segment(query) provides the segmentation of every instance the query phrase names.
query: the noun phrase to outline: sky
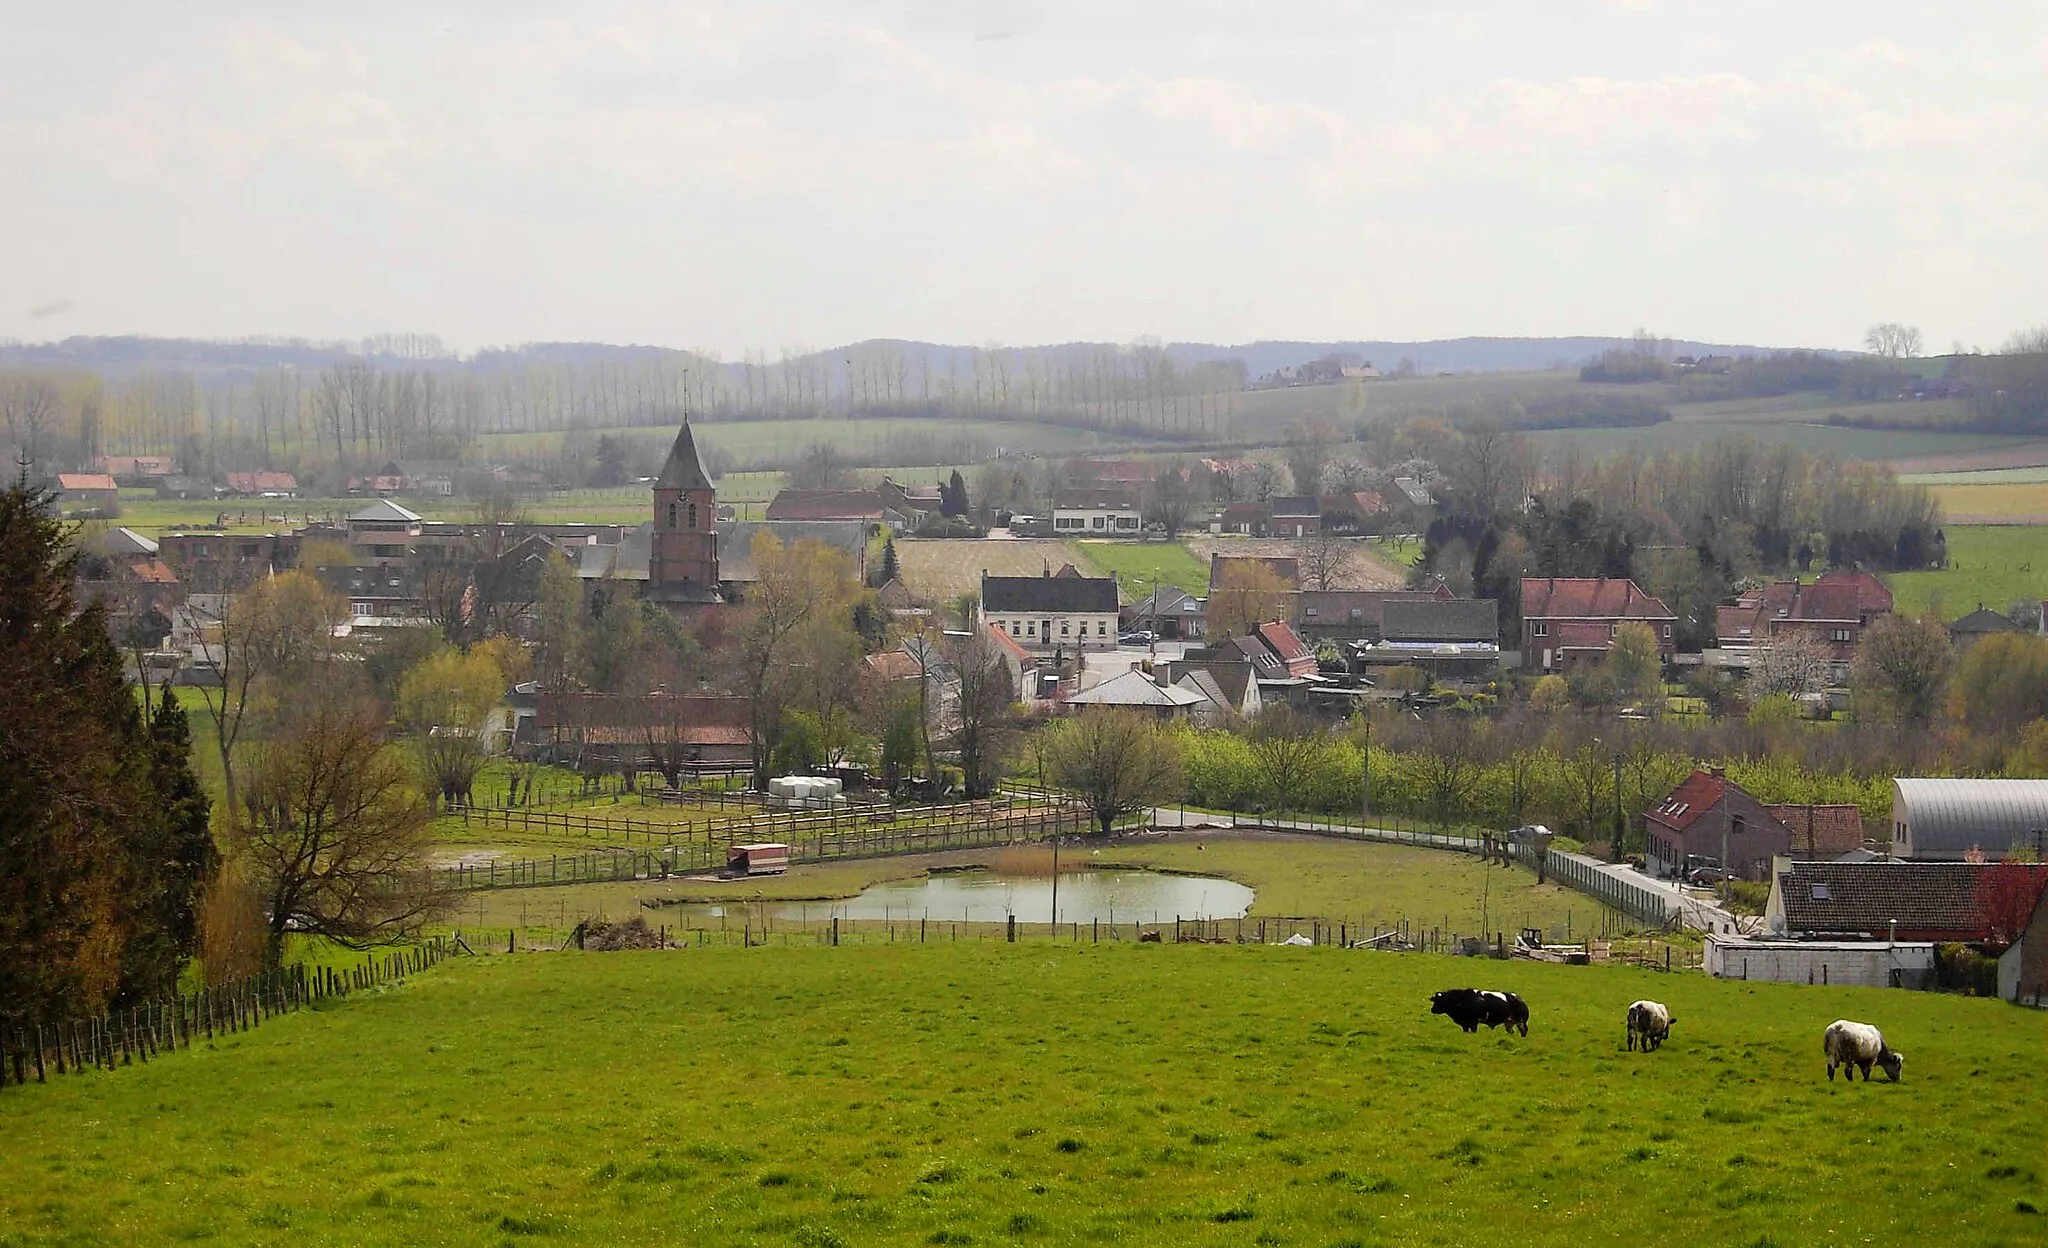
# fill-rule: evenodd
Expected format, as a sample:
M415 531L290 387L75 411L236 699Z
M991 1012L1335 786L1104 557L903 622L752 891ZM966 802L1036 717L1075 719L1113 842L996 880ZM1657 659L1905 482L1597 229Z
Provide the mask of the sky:
M0 335L35 341L87 334L344 339L385 332L434 332L462 350L542 340L628 341L739 354L889 337L960 343L1163 340L1223 342L1652 333L1707 341L1854 348L1879 320L1921 326L1929 348L1986 347L2048 318L2048 8L2038 0L1699 0L875 0L642 3L386 0L75 0L4 6L0 28Z

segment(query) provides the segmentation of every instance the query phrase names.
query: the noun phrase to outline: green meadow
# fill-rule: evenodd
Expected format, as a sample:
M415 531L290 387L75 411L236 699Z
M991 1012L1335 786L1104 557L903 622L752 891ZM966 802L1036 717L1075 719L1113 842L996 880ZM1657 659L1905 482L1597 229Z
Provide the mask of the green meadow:
M2048 1229L2039 1070L2048 1020L1994 1001L1889 991L1720 982L1689 975L1316 949L1032 942L505 955L464 960L157 1061L0 1093L7 1129L0 1244L157 1243L310 1244L1141 1245L2037 1244ZM1819 1033L1843 1016L1876 1021L1908 1059L1902 1084L1828 1082ZM1427 1011L1430 991L1469 984L1517 990L1533 1009L1530 1036L1467 1035ZM1665 1000L1677 1018L1669 1044L1651 1055L1623 1051L1623 1010L1639 996Z
M1074 545L1098 573L1114 576L1126 601L1142 599L1152 592L1154 585L1178 587L1199 597L1207 593L1208 563L1196 556L1182 542L1136 542L1076 541Z
M1885 578L1894 595L1897 609L1904 612L1931 611L1951 621L1974 610L1980 604L2002 612L2019 600L2048 597L2048 526L1951 526L1944 529L1951 566L1941 570L1891 574Z

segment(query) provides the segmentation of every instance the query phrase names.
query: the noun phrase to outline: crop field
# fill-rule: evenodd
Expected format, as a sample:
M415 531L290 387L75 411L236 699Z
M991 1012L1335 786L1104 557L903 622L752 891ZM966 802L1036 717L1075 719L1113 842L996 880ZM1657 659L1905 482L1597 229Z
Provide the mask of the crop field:
M2035 484L2048 483L2048 465L2037 465L1953 471L1901 473L1900 478L1903 483L1948 488L1964 488L1994 485Z
M1406 583L1407 565L1396 565L1386 552L1386 545L1378 539L1358 539L1350 542L1352 557L1346 574L1338 578L1337 589L1397 589ZM1188 538L1186 544L1203 566L1203 587L1206 592L1208 560L1212 554L1244 556L1294 556L1300 552L1297 543L1289 539L1247 537L1235 535L1202 535Z
M2016 437L1923 430L1865 429L1824 424L1822 419L1775 421L1750 418L1726 420L1678 420L1658 425L1629 428L1537 431L1529 435L1532 443L1552 458L1574 443L1595 457L1630 448L1646 453L1690 449L1729 435L1745 435L1767 446L1788 445L1813 454L1834 457L1845 461L1882 462L1949 453L1993 451L2031 441Z
M839 416L807 419L748 421L697 421L692 424L701 447L718 449L743 462L769 459L792 460L812 443L827 443L851 455L872 456L905 439L936 443L950 438L968 438L993 448L1028 454L1081 453L1103 445L1129 441L1082 429L1023 421L956 419L879 418L851 420ZM485 458L529 460L557 453L564 435L559 431L483 434L479 439ZM589 431L592 438L607 434L665 447L676 434L672 427L634 427Z
M1181 542L1133 542L1079 541L1073 545L1097 574L1114 576L1118 581L1121 594L1126 601L1142 599L1152 592L1154 582L1162 586L1176 586L1198 597L1206 595L1208 568L1206 560L1198 558Z
M1888 991L1724 982L1619 968L1484 962L1323 949L1036 942L542 954L471 958L140 1066L6 1091L8 1181L0 1186L0 1242L336 1244L685 1243L782 1246L981 1243L1582 1245L1590 1243L2037 1244L2043 1228L2043 1129L2029 1076L2043 1053L2043 1017L1996 1002ZM1904 1082L1847 1086L1824 1079L1818 1036L1837 1016L1876 1020L1908 1059ZM1430 991L1472 982L1519 992L1533 1009L1530 1036L1466 1035L1427 1011ZM1623 1007L1640 996L1666 1001L1679 1021L1657 1054L1623 1051Z
M978 592L980 575L984 570L995 576L1037 576L1048 567L1056 573L1064 563L1073 563L1085 570L1087 561L1071 544L1051 539L1022 539L1005 542L974 539L897 540L896 547L905 585L914 592L937 603L949 603L963 593Z
M1942 570L1891 574L1885 578L1895 597L1897 609L1903 612L1932 611L1953 620L1983 604L2000 612L2021 599L2048 597L2048 527L1951 525L1945 529L1951 567Z
M1941 507L1943 515L1958 523L2048 524L2048 478L2040 481L1987 484L1930 484L1929 491Z

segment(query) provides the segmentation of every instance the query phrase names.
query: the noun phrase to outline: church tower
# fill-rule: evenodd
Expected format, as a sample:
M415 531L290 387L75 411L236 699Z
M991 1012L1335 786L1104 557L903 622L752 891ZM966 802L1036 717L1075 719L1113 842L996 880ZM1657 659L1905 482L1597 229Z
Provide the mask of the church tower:
M704 467L686 417L653 489L654 519L650 558L648 596L664 601L712 603L720 602L719 589L715 488Z

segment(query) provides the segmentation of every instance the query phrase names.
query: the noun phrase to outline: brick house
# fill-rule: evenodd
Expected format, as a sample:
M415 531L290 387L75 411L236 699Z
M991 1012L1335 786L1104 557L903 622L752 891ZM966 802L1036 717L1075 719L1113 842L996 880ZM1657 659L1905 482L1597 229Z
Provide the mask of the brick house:
M1985 939L1990 928L1977 899L1977 883L1989 864L1876 861L1868 862L1782 862L1773 876L1771 897L1766 913L1766 927L1773 935L1795 937L1856 937L1910 941L1971 942Z
M1763 645L1792 636L1803 636L1821 644L1838 664L1852 660L1865 630L1894 611L1892 594L1875 575L1864 571L1837 570L1825 573L1811 584L1786 579L1742 593L1735 604L1716 609L1717 643L1725 649Z
M1765 805L1716 770L1695 770L1657 805L1644 813L1645 867L1652 875L1673 876L1704 862L1721 863L1725 843L1728 870L1738 878L1754 881L1769 880L1773 859L1790 853L1791 835Z
M1521 582L1521 639L1523 668L1551 673L1604 657L1620 624L1637 621L1651 627L1661 657L1668 661L1674 653L1675 614L1659 599L1644 592L1631 580L1623 578L1524 578Z

